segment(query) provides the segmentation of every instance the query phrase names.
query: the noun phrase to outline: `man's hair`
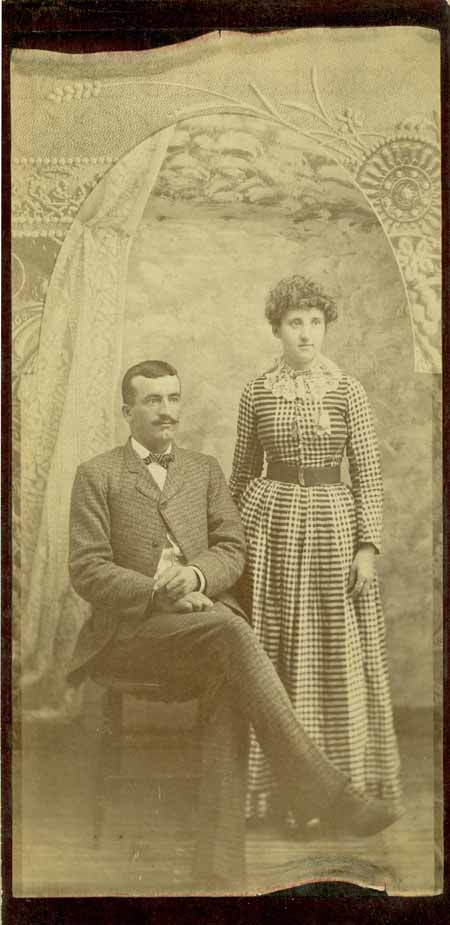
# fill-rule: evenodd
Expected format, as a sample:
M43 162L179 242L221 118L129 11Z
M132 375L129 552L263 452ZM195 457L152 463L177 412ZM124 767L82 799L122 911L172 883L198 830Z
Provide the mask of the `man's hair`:
M177 370L172 366L164 361L154 360L146 360L134 365L127 370L122 381L122 393L123 403L129 405L134 403L136 393L131 381L138 376L143 376L147 378L154 379L166 376L178 376Z

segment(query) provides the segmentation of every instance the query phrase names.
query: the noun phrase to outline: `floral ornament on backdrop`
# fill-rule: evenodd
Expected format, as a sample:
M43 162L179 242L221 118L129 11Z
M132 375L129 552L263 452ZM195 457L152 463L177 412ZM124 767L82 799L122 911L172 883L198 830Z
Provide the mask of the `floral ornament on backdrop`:
M12 393L15 400L21 376L33 372L35 364L39 342L40 329L46 294L55 261L62 242L52 234L47 236L38 235L42 240L37 240L34 233L27 242L26 236L16 236L11 261L12 317L11 322L12 344Z
M365 128L362 116L347 105L338 114L328 111L319 92L316 68L311 69L313 105L289 98L274 101L253 84L248 86L258 103L241 100L213 89L144 78L107 79L100 81L57 81L45 98L54 105L84 106L127 85L148 88L173 87L181 99L185 95L198 97L198 104L177 109L171 120L179 123L195 116L225 114L257 116L274 125L289 129L313 142L348 174L355 187L360 190L381 224L390 244L401 274L409 307L414 343L416 372L440 372L440 314L441 286L436 269L440 260L440 165L439 118L434 111L429 118L413 115L386 132L375 132ZM22 235L33 234L40 218L40 234L56 225L58 236L64 233L84 199L108 166L99 159L78 159L32 165L30 179L16 183L15 226ZM412 277L411 268L425 248L432 253L433 273L419 271ZM243 197L244 201L252 201L260 194L253 179ZM226 201L229 191L217 189L212 185L217 201ZM196 167L193 162L189 167L195 174ZM416 257L408 257L409 249Z
M80 208L87 197L113 162L112 158L106 156L97 158L80 157L68 158L22 158L12 163L12 195L13 233L14 237L52 237L61 243Z
M441 256L438 242L431 238L427 238L399 236L396 240L396 251L398 261L408 288L409 302L414 333L422 355L433 369L439 363L441 347L441 302L440 298L441 286L440 264Z

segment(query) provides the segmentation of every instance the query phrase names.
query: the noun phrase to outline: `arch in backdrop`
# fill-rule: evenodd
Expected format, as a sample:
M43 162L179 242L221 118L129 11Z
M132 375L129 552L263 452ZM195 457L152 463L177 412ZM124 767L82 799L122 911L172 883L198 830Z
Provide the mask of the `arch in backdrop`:
M228 311L225 328L215 319L209 330L221 347L230 341L230 324L236 346L231 372L236 396L241 385L237 371L247 379L258 365L256 354L245 364L255 330L263 339L263 352L269 357L273 348L269 333L258 327L257 308L266 285L285 273L311 271L343 302L358 267L360 292L365 291L358 257L373 265L368 288L374 312L384 303L374 290L377 260L383 258L390 285L395 288L396 338L400 347L407 323L411 373L413 368L412 334L407 312L403 276L399 273L390 241L367 195L331 156L268 120L220 106L206 115L201 110L154 133L110 168L83 204L61 247L46 295L34 372L21 378L21 609L20 648L24 707L52 709L56 715L69 715L78 708L78 700L65 688L64 671L87 608L70 587L67 570L69 500L75 469L80 462L111 447L118 440L117 387L123 366L133 362L139 343L132 325L143 318L153 331L166 322L168 342L175 344L177 332L195 323L195 313L183 315L185 308L193 305L201 276L185 268L184 278L173 257L188 240L180 229L169 246L170 229L196 214L234 230L234 243L208 291L201 289L212 310L229 268L234 266L239 282L249 281L241 304L254 310L249 328L242 327L243 313ZM186 436L195 444L224 457L228 440L210 426L224 386L221 380L202 403L206 430L196 427L196 407L204 377L193 384L191 408L186 417ZM358 306L354 301L337 341L344 344L351 330L358 333ZM168 319L164 294L166 287L173 297L183 278L191 292L178 288L178 307ZM352 335L350 339L356 367L364 344ZM176 280L161 274L161 248ZM235 260L238 253L253 257L253 266L247 269ZM198 258L209 236L199 233L195 252ZM370 353L372 374L380 373L376 349ZM142 296L148 283L153 301L145 309ZM176 348L185 371L185 343ZM219 261L218 225L214 253ZM134 320L126 317L128 305L133 306ZM191 346L198 351L201 338L193 338ZM235 249L245 238L247 250ZM393 333L386 332L386 351ZM380 249L374 262L373 243Z

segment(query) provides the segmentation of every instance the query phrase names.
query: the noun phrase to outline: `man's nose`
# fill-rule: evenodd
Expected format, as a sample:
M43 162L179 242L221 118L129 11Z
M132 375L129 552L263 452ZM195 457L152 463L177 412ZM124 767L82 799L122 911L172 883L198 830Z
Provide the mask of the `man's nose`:
M160 407L160 412L166 413L170 410L169 400L166 396L161 398Z

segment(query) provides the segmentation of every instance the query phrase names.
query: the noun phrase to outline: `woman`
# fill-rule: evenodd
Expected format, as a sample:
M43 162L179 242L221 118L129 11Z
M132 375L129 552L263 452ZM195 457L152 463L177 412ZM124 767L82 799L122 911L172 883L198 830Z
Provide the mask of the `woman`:
M393 724L385 652L384 625L374 560L380 549L382 490L377 443L367 396L361 384L320 354L328 324L337 317L336 306L314 282L298 275L280 281L267 298L266 316L282 346L282 357L274 368L249 382L241 396L231 487L242 516L249 548L248 570L254 630L277 668L302 722L316 743L362 792L385 799L400 814L399 760ZM260 818L267 814L274 783L257 741L252 737L250 753L248 816ZM346 452L353 488L341 481L340 466Z

